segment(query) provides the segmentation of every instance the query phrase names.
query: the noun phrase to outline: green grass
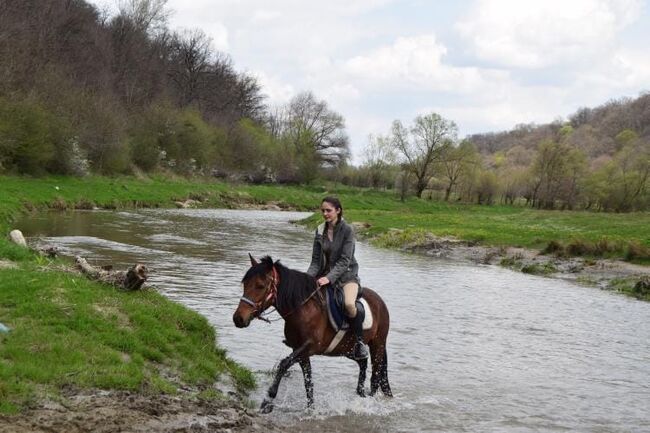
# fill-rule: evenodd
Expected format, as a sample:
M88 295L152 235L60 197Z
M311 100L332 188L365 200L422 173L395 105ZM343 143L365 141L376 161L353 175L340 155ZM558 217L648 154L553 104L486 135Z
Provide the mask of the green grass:
M241 372L242 368L226 358L225 353L215 345L215 332L204 317L149 290L126 293L73 274L38 269L34 263L24 263L17 269L0 269L0 318L12 331L0 335L0 412L10 413L17 411L44 394L54 393L66 386L139 391L145 393L174 393L180 383L206 388L225 373L232 373L242 390L255 386L251 376Z
M0 183L0 258L14 262L18 267L0 269L0 322L12 329L8 333L0 334L0 413L9 414L18 412L46 396L56 396L66 387L130 390L145 393L176 393L180 386L194 386L202 398L224 397L206 390L224 374L230 375L241 392L256 386L251 372L227 358L225 352L216 345L216 332L203 316L167 299L152 290L123 292L77 275L49 269L65 265L65 260L51 261L9 242L5 237L18 213L53 207L64 208L98 205L108 207L173 206L173 201L203 194L215 204L225 197L231 201L236 199L224 184L210 185L181 181L94 178L90 179L57 178L37 179L2 177Z

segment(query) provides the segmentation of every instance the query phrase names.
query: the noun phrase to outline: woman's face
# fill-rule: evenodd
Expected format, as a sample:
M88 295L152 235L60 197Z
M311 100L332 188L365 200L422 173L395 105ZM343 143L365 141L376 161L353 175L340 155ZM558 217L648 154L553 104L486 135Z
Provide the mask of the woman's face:
M321 205L321 210L324 220L329 223L336 222L341 211L341 209L336 209L334 205L324 200Z

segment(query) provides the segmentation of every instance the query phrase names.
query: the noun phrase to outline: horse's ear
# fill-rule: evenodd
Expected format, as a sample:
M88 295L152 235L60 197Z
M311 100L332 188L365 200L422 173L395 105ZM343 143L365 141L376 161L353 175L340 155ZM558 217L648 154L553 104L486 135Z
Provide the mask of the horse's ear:
M250 263L251 261L251 266L256 266L258 263L254 257L249 253Z

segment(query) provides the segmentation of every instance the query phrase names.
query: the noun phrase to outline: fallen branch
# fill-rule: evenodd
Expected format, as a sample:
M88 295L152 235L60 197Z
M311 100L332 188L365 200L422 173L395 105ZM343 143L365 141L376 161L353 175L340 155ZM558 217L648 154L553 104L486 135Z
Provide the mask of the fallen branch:
M82 273L91 279L100 281L114 286L124 290L134 291L140 289L148 277L148 271L145 265L141 264L135 264L126 271L115 271L107 270L90 265L83 257L75 256L75 263Z

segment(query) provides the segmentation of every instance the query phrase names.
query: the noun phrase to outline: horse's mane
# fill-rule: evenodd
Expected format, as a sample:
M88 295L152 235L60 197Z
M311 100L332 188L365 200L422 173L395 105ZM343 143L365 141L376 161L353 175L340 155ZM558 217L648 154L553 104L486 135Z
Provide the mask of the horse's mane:
M279 275L280 282L276 300L276 308L279 312L286 313L293 311L302 305L307 298L314 293L317 287L316 279L304 272L291 269L281 264L279 260L274 263L270 256L264 256L257 265L251 267L247 272L242 280L243 283L250 278L261 275L265 275L272 271L274 265ZM318 300L320 305L324 305L323 297L319 294L314 297Z

